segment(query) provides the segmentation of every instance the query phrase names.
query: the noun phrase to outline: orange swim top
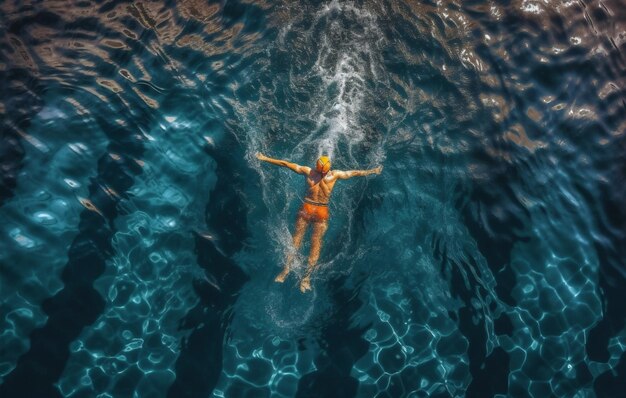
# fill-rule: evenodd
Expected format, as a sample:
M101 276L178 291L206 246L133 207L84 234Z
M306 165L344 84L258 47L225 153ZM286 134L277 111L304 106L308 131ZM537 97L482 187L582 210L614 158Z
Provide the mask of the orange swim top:
M299 212L300 216L310 222L318 222L325 221L329 219L329 213L327 205L318 205L307 202L304 202L302 207Z

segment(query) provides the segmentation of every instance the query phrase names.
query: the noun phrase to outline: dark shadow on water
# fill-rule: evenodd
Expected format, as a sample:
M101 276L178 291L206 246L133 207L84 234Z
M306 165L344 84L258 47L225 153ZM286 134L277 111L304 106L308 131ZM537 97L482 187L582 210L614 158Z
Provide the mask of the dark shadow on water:
M198 265L218 281L218 285L214 285L204 280L195 280L193 286L200 300L199 304L189 311L181 322L180 329L193 329L189 337L183 340L180 354L175 366L176 379L168 391L168 397L187 397L208 396L216 386L222 369L222 356L226 330L232 318L232 306L236 300L240 289L248 279L247 275L231 260L219 252L214 243L196 234L196 252L198 256Z
M298 384L298 389L295 396L299 398L348 397L356 397L359 381L350 375L352 369L357 360L368 352L370 344L363 337L364 331L368 329L369 325L362 326L354 325L354 316L364 303L358 298L363 279L353 288L346 286L347 277L343 276L329 282L329 291L334 310L330 318L326 320L320 332L320 340L321 352L314 360L317 370L302 376Z
M23 141L18 131L27 131L32 117L38 113L42 105L42 101L35 95L43 90L37 83L37 79L33 78L31 74L22 69L12 69L7 72L0 72L0 103L4 104L6 108L3 112L0 128L0 207L14 195L14 190L18 184L17 177L22 167L25 154L25 150L23 146ZM19 81L24 85L18 84L11 85L7 83Z
M207 225L215 236L209 237L195 233L198 266L205 272L207 279L196 279L193 284L200 301L181 321L180 328L184 330L191 330L190 336L183 339L181 351L175 366L176 378L166 394L169 398L209 396L218 382L222 369L223 346L226 342L227 331L233 315L232 309L242 287L249 279L243 270L229 258L240 249L248 235L246 218L247 212L246 202L242 195L244 183L243 170L233 159L241 159L244 153L234 140L223 144L219 151L208 149L208 153L216 162L217 182L206 208Z
M516 305L511 292L516 283L516 277L510 265L511 252L515 244L527 239L514 231L523 231L527 212L511 192L510 181L516 178L515 170L507 169L493 176L491 183L474 185L471 196L457 192L458 201L455 205L463 217L463 221L478 247L496 281L495 290L499 298L509 305ZM469 263L460 264L448 258L447 250L443 241L434 241L434 256L441 262L443 272L449 274L451 295L465 303L453 317L457 319L459 329L467 339L469 363L472 380L466 392L467 397L493 396L495 394L508 394L509 354L499 347L487 355L487 339L485 319L491 310L477 311L471 303L477 292L484 296L488 295L473 272L465 272L469 279L470 286L466 286L460 268L479 269L473 258L468 255ZM506 313L502 313L494 322L495 331L504 334L512 333L512 324ZM498 218L490 209L495 207L503 209Z
M626 286L626 211L624 207L624 202L626 198L626 186L616 186L600 185L598 188L603 201L592 206L594 217L598 221L598 227L602 236L609 239L596 240L595 245L598 254L599 266L599 292L603 299L603 318L590 330L585 350L592 361L607 362L611 356L609 344L611 339L622 331L626 323L626 301L624 297L624 290ZM594 390L598 397L618 397L626 391L626 354L622 354L616 367L598 376L594 382ZM626 177L626 165L623 154L626 149L626 140L622 140L618 148L617 164L622 167L617 167L618 172L613 176L615 181L624 181ZM589 203L594 203L593 197L583 189L579 189Z
M435 241L434 251L436 259L441 262L443 268L447 268L450 275L450 282L451 295L466 304L458 310L458 314L451 314L451 318L457 320L458 327L468 341L468 348L467 352L472 380L466 392L466 397L475 397L492 396L496 394L506 394L508 389L509 361L509 355L499 347L487 355L487 340L484 313L476 310L471 302L478 290L486 294L479 281L472 277L469 281L470 285L466 287L460 268L465 266L449 260L444 246ZM470 262L465 268L478 268L470 256Z
M143 143L140 137L130 130L108 122L101 118L97 121L110 140L107 151L98 161L98 174L89 187L89 202L84 203L86 209L81 213L78 236L74 240L68 252L68 262L62 274L64 288L54 296L44 301L42 308L49 318L44 326L33 331L30 337L30 350L19 358L16 368L6 377L5 381L0 387L0 397L56 397L61 396L54 383L60 378L69 357L69 344L77 339L84 327L93 323L103 313L105 302L93 286L94 281L104 272L107 260L112 254L111 239L115 232L113 222L118 214L118 203L121 198L107 193L104 188L108 188L123 195L132 187L134 177L142 172L141 168L134 160L140 158L143 152ZM117 161L111 157L109 153L116 153L121 157Z

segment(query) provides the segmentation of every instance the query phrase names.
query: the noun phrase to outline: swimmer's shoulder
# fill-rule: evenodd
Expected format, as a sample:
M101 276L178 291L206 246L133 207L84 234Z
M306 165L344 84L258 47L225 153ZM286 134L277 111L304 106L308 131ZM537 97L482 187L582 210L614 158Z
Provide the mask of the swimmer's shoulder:
M330 180L334 180L332 181L339 179L343 173L345 173L344 171L340 170L331 170L328 174L327 176L330 176Z

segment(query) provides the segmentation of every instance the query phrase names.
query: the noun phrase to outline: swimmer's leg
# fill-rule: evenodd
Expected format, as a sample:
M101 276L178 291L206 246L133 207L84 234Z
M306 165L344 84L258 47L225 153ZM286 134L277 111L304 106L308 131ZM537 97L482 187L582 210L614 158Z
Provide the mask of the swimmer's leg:
M284 282L286 278L290 271L290 266L293 261L295 254L300 247L308 224L306 220L299 215L296 221L295 230L293 238L294 251L293 249L288 252L284 268L280 274L276 276L275 281L280 283Z
M322 240L325 233L328 227L327 221L321 221L313 224L313 230L311 238L311 249L308 261L308 266L305 275L301 281L300 285L300 289L303 293L311 289L310 282L310 276L314 269L316 265L319 258L322 244Z

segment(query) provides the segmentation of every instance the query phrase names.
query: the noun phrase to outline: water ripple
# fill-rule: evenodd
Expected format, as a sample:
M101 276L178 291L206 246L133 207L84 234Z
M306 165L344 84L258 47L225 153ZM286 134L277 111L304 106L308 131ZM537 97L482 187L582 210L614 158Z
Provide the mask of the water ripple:
M622 387L626 345L623 296L626 229L624 170L626 12L617 1L410 2L383 0L334 2L161 2L107 3L55 1L26 5L6 1L0 5L0 105L2 136L0 147L0 270L1 390L22 395L38 382L65 396L172 396L186 390L231 397L249 394L273 396L606 396ZM291 233L302 187L300 177L256 164L257 150L308 165L319 153L331 154L338 168L386 167L380 177L347 182L336 190L331 207L333 217L315 281L315 293L303 297L290 279L284 287L270 283L291 244ZM45 336L60 318L54 307L85 282L85 297L97 304L67 327L67 335ZM21 376L47 340L66 343L49 360L59 368L20 385ZM76 261L76 244L90 241L103 270ZM219 342L196 342L211 335ZM294 274L302 275L302 257Z

